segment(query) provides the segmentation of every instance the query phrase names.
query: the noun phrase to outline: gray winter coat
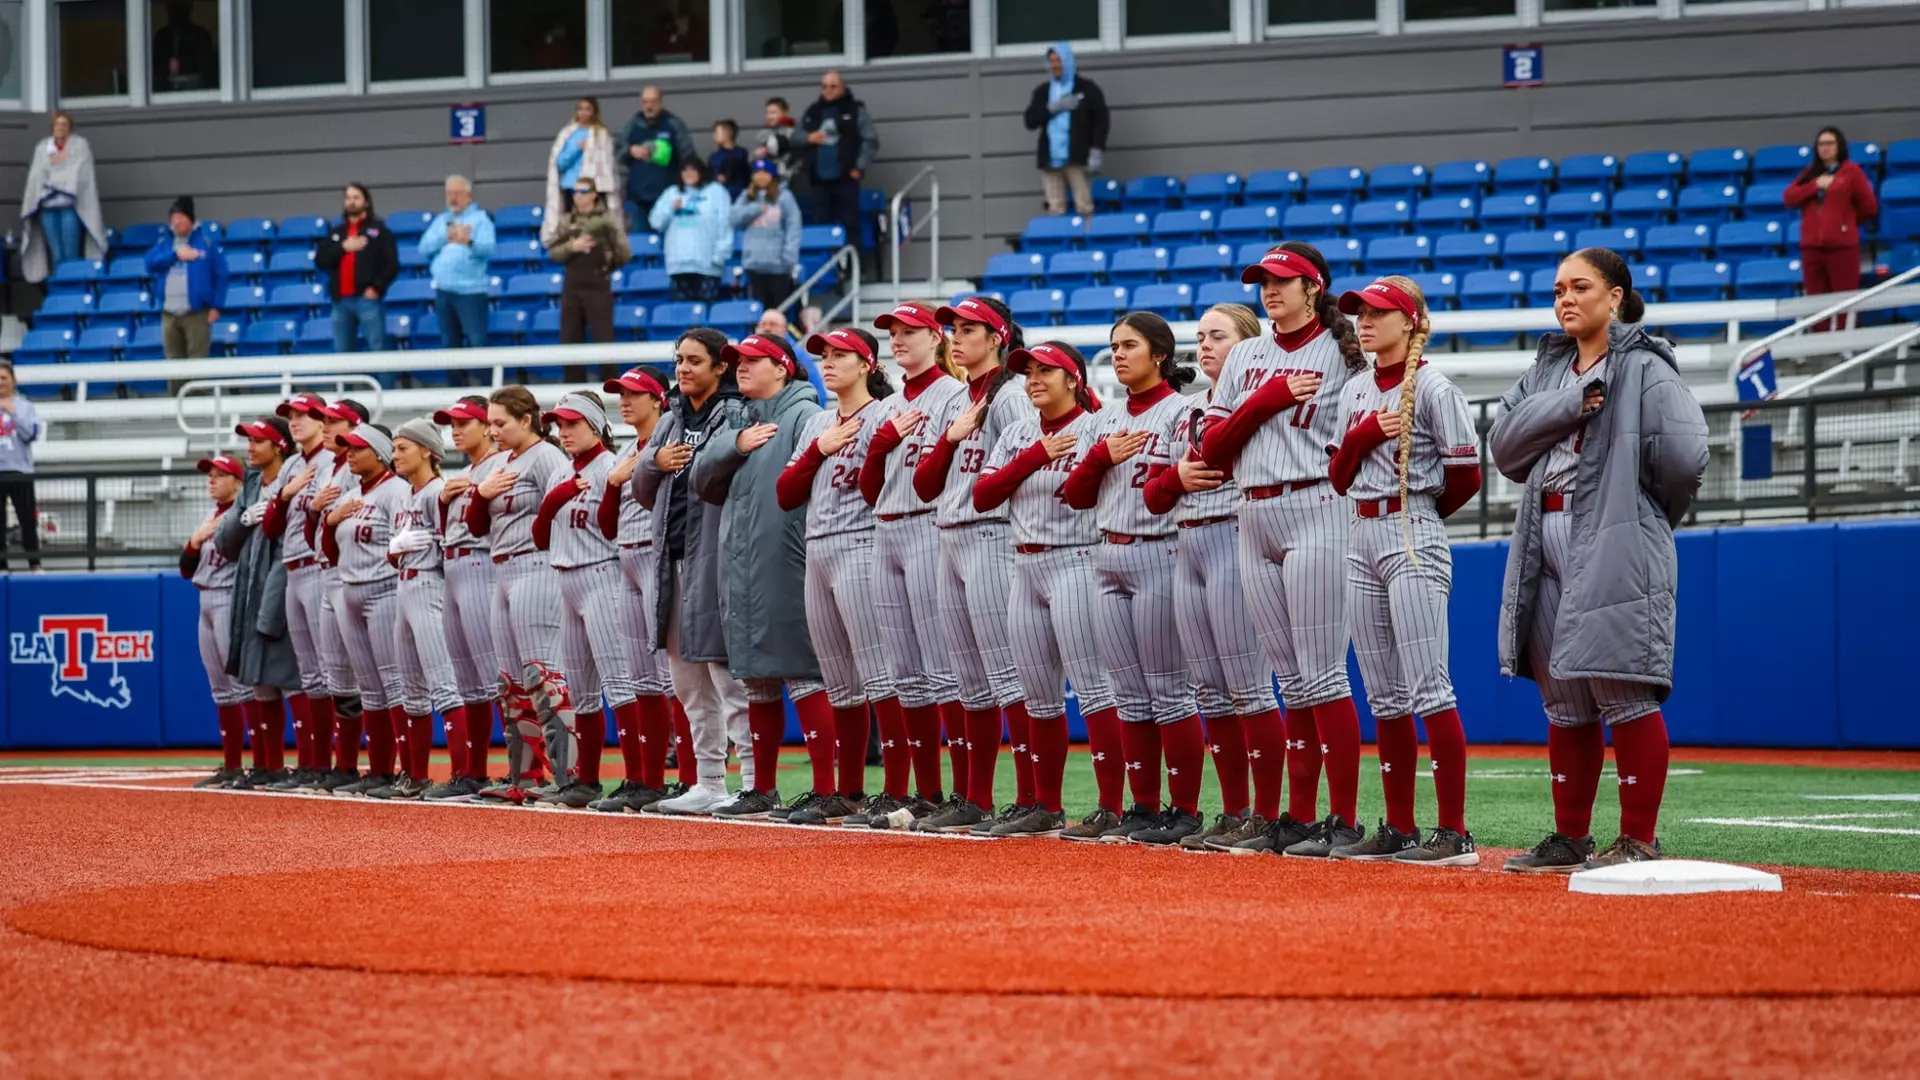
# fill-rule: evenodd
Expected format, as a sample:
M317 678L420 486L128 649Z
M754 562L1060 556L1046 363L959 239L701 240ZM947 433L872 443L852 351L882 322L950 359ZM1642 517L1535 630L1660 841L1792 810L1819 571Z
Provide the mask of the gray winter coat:
M799 205L790 191L782 187L777 198L771 205L751 186L734 201L731 211L731 224L742 237L741 265L749 272L772 274L791 274L798 268L803 226Z
M785 512L777 505L776 482L796 449L803 425L820 409L817 392L805 379L795 379L769 400L748 401L746 412L712 433L690 468L695 492L708 503L721 503L721 538L729 671L735 678L819 679L821 675L805 616L805 507ZM736 435L742 429L758 423L777 423L780 429L766 444L747 454L737 449Z
M674 586L675 563L667 553L668 508L677 486L690 484L691 467L675 474L662 473L654 459L660 448L687 441L686 401L678 395L639 456L629 487L630 495L652 511L651 526L656 562L655 648L665 648L668 619L677 619L678 641L683 660L700 663L727 663L728 657L725 631L720 509L688 494L685 554L680 563L682 589ZM747 404L731 392L711 405L715 411L695 440L703 439L722 428L738 428L730 419L742 412Z
M1532 676L1527 648L1542 569L1542 497L1548 449L1584 422L1586 430L1573 492L1571 566L1564 575L1547 670L1557 679L1603 678L1654 685L1663 701L1672 684L1677 574L1673 527L1683 520L1697 492L1708 457L1707 428L1702 409L1679 376L1671 346L1635 325L1613 324L1603 406L1589 418L1580 416L1585 385L1561 386L1578 350L1569 336L1549 333L1542 341L1535 364L1502 396L1502 411L1489 436L1492 460L1503 475L1527 486L1517 517L1505 573L1498 652L1505 675Z
M211 540L221 556L237 564L231 604L229 653L226 671L247 686L272 686L288 692L298 690L302 681L289 637L285 609L286 573L280 558L281 542L267 538L259 526L242 523L243 510L261 499L262 482L260 470L249 467L235 509L220 516Z

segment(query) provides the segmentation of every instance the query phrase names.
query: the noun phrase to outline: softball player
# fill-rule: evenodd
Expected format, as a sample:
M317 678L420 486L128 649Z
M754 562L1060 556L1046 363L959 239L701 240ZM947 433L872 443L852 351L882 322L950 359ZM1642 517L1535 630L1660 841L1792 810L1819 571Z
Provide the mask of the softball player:
M369 770L364 778L335 790L338 795L364 795L396 783L396 756L406 765L404 714L396 718L402 697L400 665L392 646L391 630L399 615L396 604L398 572L387 556L394 522L412 499L406 482L393 474L393 437L382 425L362 424L335 438L335 446L358 481L355 492L328 508L321 538L325 554L337 570L342 587L337 619L355 675L362 689Z
M577 778L577 735L571 699L559 666L561 596L558 577L551 570L547 554L534 546L533 523L544 496L570 468L565 452L545 437L537 401L523 386L509 386L493 392L489 400L489 425L496 445L506 452L496 467L470 493L465 522L474 536L489 536L496 579L492 631L503 696L503 725L508 743L509 775L505 785L482 792L483 796L520 804L543 792L536 787L542 762L553 770L555 790Z
M225 644L226 673L250 691L250 700L242 709L243 727L235 732L235 748L241 730L263 726L254 716L283 716L282 698L301 689L301 676L289 636L284 604L286 585L278 542L266 536L261 525L283 479L285 457L293 452L295 444L285 421L273 415L236 426L236 433L246 437L248 466L239 485L238 500L245 508L219 516L209 543L219 556L234 566L228 618L229 636ZM310 771L282 772L284 778L266 784L268 790L282 790L297 784L310 783L317 774ZM255 742L258 752L279 754L273 739ZM296 712L296 724L306 714ZM244 776L231 786L246 783Z
M601 398L590 391L564 394L541 422L557 432L572 465L545 494L533 527L536 547L545 551L561 582L561 664L575 708L579 747L577 776L541 801L576 809L584 808L602 796L599 773L607 723L603 705L631 712L637 696L626 645L621 640L621 610L624 585L617 544L603 534L599 522L599 502L614 463L608 422Z
M858 488L859 472L876 425L869 422L893 388L878 367L876 340L863 329L845 328L809 337L806 350L817 356L824 385L836 396L836 409L813 414L799 433L796 449L777 483L779 508L790 512L806 506L805 602L808 628L832 710L835 737L831 743L813 728L805 731L816 799L806 806L798 802L785 819L794 824L837 824L867 809L864 788L869 706L898 713L898 702L888 675L874 599L874 516Z
M1067 507L1059 491L1077 460L1079 440L1098 407L1086 385L1084 358L1069 344L1049 342L1009 354L1009 371L1023 377L1038 417L1010 424L996 443L974 488L974 508L985 514L1007 504L1014 542L1014 579L1009 612L1009 634L1031 721L1037 807L1021 818L994 826L990 835L1006 837L1062 836L1076 840L1097 840L1123 825L1119 814L1122 768L1118 710L1095 643L1094 608L1098 588L1093 566L1098 530L1094 515ZM1090 735L1101 804L1082 821L1067 830L1061 798L1067 747L1064 683L1071 681Z
M333 789L359 777L335 772L332 747L337 725L336 708L351 713L352 703L334 701L329 692L319 644L327 632L323 616L323 581L317 552L307 528L313 497L333 471L334 459L324 428L327 404L320 396L303 392L278 405L276 413L285 420L298 451L282 464L283 482L270 500L261 528L269 540L279 540L287 584L284 599L288 629L301 675L302 691L290 696L296 727L296 772L292 778L303 788Z
M471 463L463 474L443 479L435 521L441 551L445 590L441 627L462 703L447 717L449 749L456 769L448 785L431 787L426 799L465 801L487 787L494 701L500 686L491 625L496 591L494 569L486 536L476 536L465 522L475 488L505 459L491 439L486 397L472 394L433 415L434 423L451 427L455 446Z
M1242 342L1231 351L1207 414L1201 454L1210 465L1233 474L1240 486L1240 559L1251 615L1278 677L1287 709L1290 811L1269 825L1266 849L1303 857L1324 857L1331 847L1360 840L1364 831L1354 825L1360 732L1346 672L1345 561L1350 504L1328 486L1326 445L1337 433L1339 395L1349 371L1366 366L1352 329L1327 292L1329 273L1323 257L1311 245L1287 241L1242 272L1243 283L1258 283L1275 335ZM1328 757L1329 816L1313 825L1321 756Z
M1013 752L1017 796L998 815L974 825L975 834L988 834L995 825L1025 816L1035 805L1030 724L1008 637L1007 621L1014 554L1004 510L984 513L973 508L973 488L989 452L1012 422L1036 416L1022 381L1011 377L1004 364L1008 352L1025 347L1022 333L1003 304L989 297L971 297L936 312L937 320L951 328L951 350L967 377L967 394L953 396L929 417L914 478L916 494L934 506L940 546L938 589L940 619L966 719L968 762L967 804L982 811L992 811L1003 710ZM972 815L956 807L960 819Z
M365 407L350 399L342 399L327 407L323 424L330 446L334 446L333 473L316 481L321 484L310 505L306 527L313 535L310 540L320 557L321 580L321 624L317 641L329 691L337 703L336 775L353 784L364 778L358 772L361 735L368 724L381 722L379 717L369 718L359 691L342 621L344 609L344 586L335 562L316 539L324 530L324 517L344 498L351 498L359 489L359 478L351 471L346 455L338 450L337 438L370 419ZM340 790L327 782L320 785L327 790Z
M622 571L621 634L635 684L635 702L614 709L626 778L612 793L590 805L601 812L639 811L656 801L684 793L684 788L668 792L665 781L665 759L677 728L673 712L671 672L666 654L655 646L652 609L657 589L657 557L651 533L651 511L625 493L641 454L660 420L666 400L665 389L649 372L637 367L604 384L604 392L618 395L622 420L635 428L638 437L615 459L598 504L598 523L603 536L617 544ZM686 769L694 768L695 758L689 746L682 757Z
M1272 690L1272 677L1247 610L1239 565L1238 489L1224 474L1196 456L1193 437L1215 390L1226 358L1233 345L1261 334L1256 316L1242 304L1221 304L1206 311L1199 321L1196 358L1211 384L1207 392L1188 398L1175 426L1169 454L1175 464L1150 478L1143 497L1149 511L1172 515L1178 529L1174 592L1176 624L1206 727L1208 743L1222 791L1223 812L1208 830L1180 840L1181 849L1190 851L1235 850L1240 842L1261 840L1278 815L1286 753L1286 733ZM1248 782L1251 766L1253 793L1249 801Z
M1340 436L1331 445L1330 483L1355 502L1348 553L1348 610L1356 652L1376 725L1387 815L1369 838L1333 849L1331 857L1443 866L1476 865L1480 859L1464 823L1466 741L1447 667L1448 596L1451 588L1451 554L1443 521L1480 489L1477 437L1465 397L1442 372L1424 370L1423 354L1430 334L1426 301L1414 281L1389 276L1339 298L1340 311L1357 317L1359 342L1374 358L1374 367L1349 379L1341 395ZM1413 815L1418 750L1414 712L1424 719L1439 810L1438 825L1423 843Z
M230 619L236 567L209 543L222 516L230 511L244 476L244 465L229 455L221 454L200 461L196 467L207 476L207 492L215 507L186 542L180 558L180 573L199 590L198 646L216 708L223 755L222 768L194 785L198 787L225 787L242 776L242 743L247 725L246 710L254 695L251 687L240 684L227 670L231 634ZM256 758L264 754L264 744L256 744Z
M908 730L903 733L882 731L882 750L889 794L904 784L904 772L910 756L917 797L908 804L916 818L929 816L944 799L940 773L940 731L944 720L950 745L956 795L967 789L964 717L939 620L937 586L939 542L930 507L914 490L912 475L924 443L919 437L930 415L964 392L967 385L955 376L950 350L933 306L905 301L875 320L875 328L890 332L892 353L904 375L904 387L881 402L860 477L861 491L876 515L876 607L881 620L886 652Z
M464 723L454 729L463 702L443 631L445 600L444 558L438 536L443 482L438 464L445 449L437 428L422 417L401 425L394 433L392 465L397 477L407 485L407 499L392 519L387 551L398 577L391 646L398 663L401 697L393 716L396 731L405 730L403 772L394 784L366 792L373 798L414 799L424 797L431 759L433 710L438 709L447 722L448 745L456 777L466 771Z
M1206 746L1175 620L1173 593L1176 551L1174 522L1147 509L1143 495L1148 480L1171 464L1170 450L1174 427L1188 405L1177 389L1193 378L1192 371L1175 365L1173 332L1163 318L1148 312L1125 314L1110 333L1114 372L1129 394L1123 408L1103 411L1081 431L1077 462L1061 492L1068 507L1094 511L1103 541L1093 559L1099 586L1097 641L1118 701L1124 758L1135 805L1124 816L1118 836L1151 846L1171 846L1202 829L1197 806ZM1161 760L1165 749L1171 805L1163 816L1160 810Z

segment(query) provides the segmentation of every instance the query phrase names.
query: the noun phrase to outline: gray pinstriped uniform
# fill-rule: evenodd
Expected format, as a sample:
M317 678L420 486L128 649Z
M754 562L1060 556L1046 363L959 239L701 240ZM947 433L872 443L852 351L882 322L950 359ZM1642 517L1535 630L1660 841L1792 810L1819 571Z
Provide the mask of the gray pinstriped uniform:
M603 451L586 463L558 473L554 486L571 485L576 474L587 480L587 486L561 507L550 532L549 561L559 576L563 603L561 635L562 667L573 693L576 713L597 713L603 693L606 703L616 709L637 699L628 650L621 633L624 586L616 542L605 538L598 525L598 506L613 466L614 455Z
M1348 556L1348 611L1355 650L1371 710L1376 717L1402 717L1416 712L1423 715L1453 707L1455 698L1448 670L1448 598L1451 587L1451 553L1444 525L1435 508L1435 498L1444 491L1446 462L1478 463L1477 436L1464 394L1441 372L1427 366L1418 372L1414 388L1413 438L1409 458L1408 497L1404 512L1352 519ZM1398 440L1390 440L1367 453L1348 492L1357 503L1399 498ZM1371 414L1399 408L1401 385L1382 390L1370 369L1349 379L1342 395L1342 435ZM1418 562L1408 555L1408 530Z
M393 631L394 652L400 662L401 704L409 715L422 716L437 708L442 714L463 702L442 626L446 592L442 548L436 543L421 551L397 556L399 576L397 614ZM440 508L439 496L445 482L435 476L412 495L393 519L393 531L411 530L432 533L438 532Z
M1295 351L1284 350L1272 336L1243 340L1230 351L1206 416L1210 424L1226 418L1248 396L1270 379L1317 373L1323 380L1313 399L1299 404L1264 423L1246 444L1233 470L1244 496L1248 489L1319 480L1317 485L1263 499L1243 498L1240 508L1240 562L1250 615L1280 680L1282 694L1290 708L1310 707L1351 696L1345 660L1349 639L1345 609L1345 557L1352 506L1325 482L1329 463L1325 448L1339 429L1339 399L1348 372L1332 332L1323 331Z
M496 585L492 627L497 661L517 686L525 663L539 662L556 671L562 670L559 654L562 602L559 578L552 570L547 553L536 550L531 527L545 493L571 468L565 454L553 444L541 440L514 456L503 456L497 469L518 473L512 488L491 500L489 530Z
M325 625L323 573L316 564L288 570L285 602L290 639L301 674L302 691L312 697L328 696L327 670L319 649ZM282 465L281 484L304 470L309 461L317 465L314 478L303 491L295 493L284 508L288 520L282 540L282 560L285 565L319 557L306 538L305 526L313 495L333 470L333 451L318 447L311 456L297 453Z
M1009 636L1029 715L1037 720L1063 716L1065 709L1064 683L1071 682L1083 715L1114 706L1113 691L1096 644L1094 609L1098 587L1094 569L1094 549L1099 534L1093 512L1073 511L1057 494L1079 456L1077 449L1026 477L1007 504L1015 544L1045 546L1048 550L1014 556L1015 573L1009 608ZM982 475L998 470L1042 437L1039 419L1023 419L1010 425L994 446ZM1060 430L1077 434L1092 422L1092 414L1083 414Z
M937 589L940 619L963 707L974 712L1020 703L1024 695L1014 664L1008 630L1008 611L1013 575L1013 544L1004 509L982 514L973 507L973 486L1000 434L1017 421L1038 416L1026 394L1023 377L1010 377L995 396L980 426L956 447L934 515L940 548ZM975 404L970 394L955 394L934 414L923 431L923 457L961 413Z
M621 491L617 540L623 579L620 627L637 696L665 696L673 693L670 667L666 651L655 648L656 634L652 624L657 583L656 555L652 538L651 512L627 491ZM614 460L616 465L641 453L646 441L637 439ZM603 499L613 493L603 492Z
M470 487L448 501L437 516L445 580L445 595L442 617L444 639L462 701L478 703L493 699L498 689L498 664L494 649L492 625L496 596L495 576L487 537L475 537L466 525L464 514L472 496ZM463 474L476 488L506 457L498 450L470 466Z
M252 687L242 684L226 670L230 646L230 621L233 589L237 572L237 564L221 556L210 540L200 548L199 561L191 580L199 592L198 647L208 678L213 699L217 705L237 705L253 699ZM241 512L229 507L212 511L206 520L211 521L228 512Z
M869 419L880 410L878 403L869 403L853 415L863 421L855 439L823 462L813 476L807 509L805 600L809 632L831 705L846 708L894 696L874 601L874 517L859 490L858 475L876 426ZM821 410L804 422L789 466L801 460L825 431L843 420L836 410Z
M1569 493L1573 490L1587 425L1581 424L1547 451L1548 466L1544 476L1542 490L1548 492ZM1593 366L1583 373L1576 373L1573 365L1569 365L1561 384L1562 388L1580 387L1605 378L1611 352L1602 356Z
M333 528L340 559L335 572L343 587L340 605L336 610L337 622L366 707L375 710L401 705L404 695L399 656L392 646L392 627L399 618L397 599L398 572L389 560L387 551L394 521L412 502L412 493L405 481L390 473L373 488L357 494L363 504Z
M1239 563L1239 488L1230 480L1215 489L1182 494L1171 513L1178 526L1174 596L1177 627L1200 712L1207 716L1254 716L1275 709L1271 667L1262 653L1246 604ZM1174 429L1169 456L1176 465L1191 449L1193 423L1205 413L1209 398L1204 392L1186 398Z
M902 705L911 708L958 700L958 691L938 613L937 581L939 542L929 507L913 490L912 474L925 444L921 436L930 425L924 421L920 431L908 434L888 455L884 487L873 509L877 519L911 514L893 521L879 520L875 532L875 602L892 679ZM909 400L904 387L881 402L873 422L875 430L901 412L918 409L932 415L954 395L964 396L965 383L943 374Z
M323 624L318 639L320 654L329 692L335 696L352 696L361 692L342 622L346 608L344 582L337 567L325 561L323 553L316 551L322 558L321 568ZM359 494L359 479L349 470L345 455L336 455L333 473L330 477L316 477L315 484L323 487L330 483L339 488L340 494L329 506L328 511ZM315 531L317 545L319 530L325 528L325 512L317 512Z
M1133 457L1108 469L1101 479L1095 516L1102 533L1134 537L1132 544L1102 543L1096 550L1095 567L1100 591L1096 623L1098 644L1107 666L1123 722L1172 724L1196 713L1197 708L1177 627L1173 592L1176 556L1175 523L1148 510L1143 499L1147 478L1156 468L1169 466L1174 425L1188 411L1186 398L1171 391L1135 416L1126 405L1105 409L1081 432L1076 454L1083 457L1108 436L1121 431L1146 431L1150 439Z

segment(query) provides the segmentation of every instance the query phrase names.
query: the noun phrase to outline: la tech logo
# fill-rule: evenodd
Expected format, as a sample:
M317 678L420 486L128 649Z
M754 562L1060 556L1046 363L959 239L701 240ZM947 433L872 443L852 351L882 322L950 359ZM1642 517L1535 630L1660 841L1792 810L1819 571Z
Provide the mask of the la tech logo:
M131 703L130 691L118 668L121 663L150 663L154 660L152 630L111 632L105 615L42 615L37 633L14 633L10 635L10 660L12 664L46 665L52 668L51 692L54 697L66 696L105 708L126 709ZM98 685L104 673L105 686Z

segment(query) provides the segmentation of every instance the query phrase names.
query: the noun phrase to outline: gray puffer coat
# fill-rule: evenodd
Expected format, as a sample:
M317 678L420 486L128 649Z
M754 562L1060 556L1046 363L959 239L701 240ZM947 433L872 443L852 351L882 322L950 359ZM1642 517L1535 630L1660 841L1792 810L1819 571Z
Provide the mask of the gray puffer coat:
M721 512L690 493L692 466L670 475L661 471L655 459L660 448L684 442L698 448L718 431L739 426L731 421L743 411L746 404L730 386L717 393L691 423L694 413L683 397L676 395L638 459L629 487L631 496L650 510L656 566L655 648L666 648L668 619L676 620L681 658L692 663L724 663L728 661L724 622L724 565L720 544ZM681 561L670 557L667 534L676 501L685 507L685 542ZM675 583L676 567L681 575L678 589Z
M246 525L242 520L245 509L263 499L262 473L256 468L246 470L242 491L232 511L221 515L211 539L218 553L236 564L230 621L230 636L227 672L247 686L277 688L288 693L299 689L301 682L296 658L289 639L285 607L286 573L280 558L281 542L267 537L258 524Z

